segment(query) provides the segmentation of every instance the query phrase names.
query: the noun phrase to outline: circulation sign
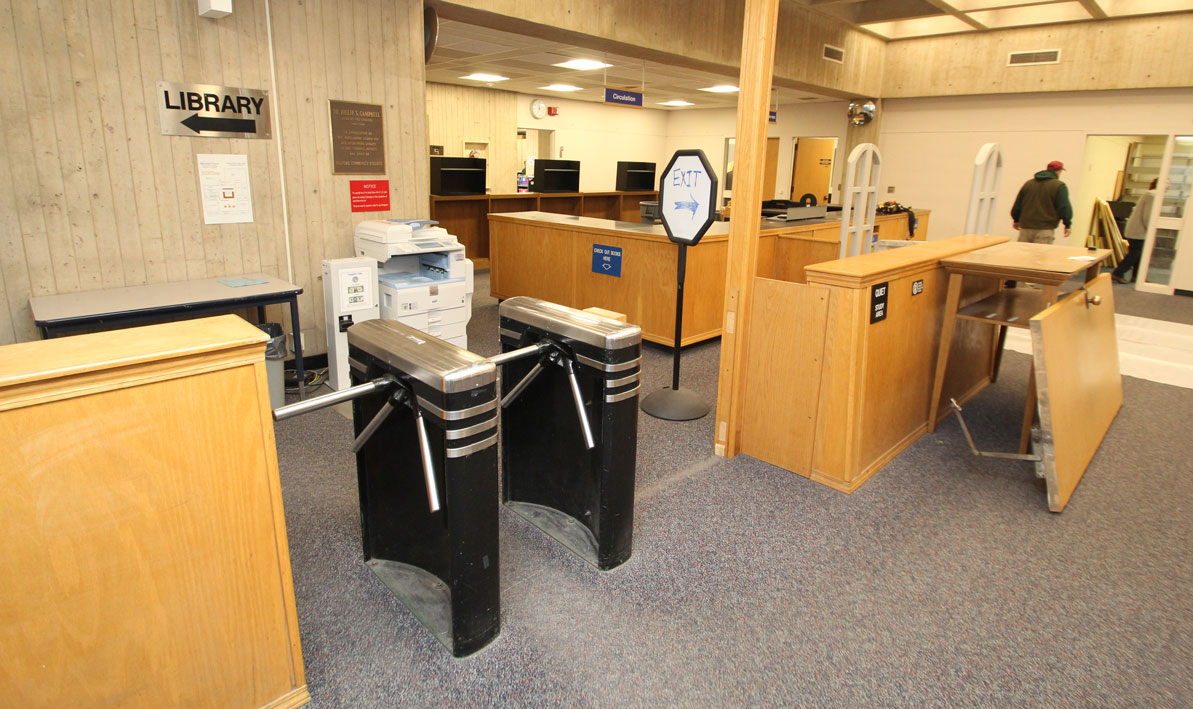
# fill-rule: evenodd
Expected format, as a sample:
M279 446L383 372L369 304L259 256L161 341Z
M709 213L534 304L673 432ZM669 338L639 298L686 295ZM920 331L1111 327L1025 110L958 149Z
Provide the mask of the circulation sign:
M714 202L717 194L718 180L702 149L677 150L660 176L659 197L660 217L669 239L677 243L695 245L715 220Z
M268 91L203 84L190 84L159 81L157 85L157 100L162 135L226 138L271 138L271 119Z
M605 87L605 103L637 107L643 107L643 93L630 90L611 87Z

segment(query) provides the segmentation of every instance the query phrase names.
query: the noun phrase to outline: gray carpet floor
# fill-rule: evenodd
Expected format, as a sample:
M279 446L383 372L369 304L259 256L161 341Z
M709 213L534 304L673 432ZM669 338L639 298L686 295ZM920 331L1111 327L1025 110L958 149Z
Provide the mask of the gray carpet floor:
M728 460L712 456L713 417L681 424L640 416L633 558L615 572L599 573L510 512L501 510L502 633L493 644L469 658L453 659L362 564L351 423L329 409L276 425L299 621L308 685L316 707L473 706L1116 706L1193 707L1193 555L1185 546L1193 537L1193 447L1178 411L1193 412L1193 391L1125 377L1125 404L1064 514L1048 513L1043 487L1028 463L977 459L970 455L954 417L909 448L850 496L746 456ZM1000 381L967 405L965 415L981 447L1006 451L1015 445L1029 358L1008 351ZM682 383L714 402L719 342L685 349ZM496 307L481 273L469 335L473 351L496 352ZM644 392L669 384L670 352L644 347Z

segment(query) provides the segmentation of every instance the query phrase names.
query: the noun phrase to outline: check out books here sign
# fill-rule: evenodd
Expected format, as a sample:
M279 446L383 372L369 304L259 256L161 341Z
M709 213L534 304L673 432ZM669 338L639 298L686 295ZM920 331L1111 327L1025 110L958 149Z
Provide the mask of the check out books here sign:
M593 244L592 257L592 273L621 277L622 255L622 247L616 247L598 244Z

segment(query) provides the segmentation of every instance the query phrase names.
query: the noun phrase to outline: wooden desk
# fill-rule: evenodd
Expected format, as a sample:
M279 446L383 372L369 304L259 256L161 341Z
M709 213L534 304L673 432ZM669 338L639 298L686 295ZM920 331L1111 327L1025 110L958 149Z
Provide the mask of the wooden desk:
M1084 270L1087 283L1097 277L1101 262L1112 253L1105 249L1095 250L1073 247L1022 242L1010 242L943 259L941 264L949 274L948 298L943 317L940 343L936 364L928 431L934 431L957 319L986 323L997 328L994 374L996 378L1007 327L1029 328L1032 316L1057 302L1060 284ZM1040 290L1017 288L1003 290L964 308L959 307L964 276L975 276L1027 282L1042 285ZM1033 364L1021 433L1019 452L1026 453L1030 444L1031 429L1036 413L1037 396Z
M755 279L753 303L747 327L746 383L737 450L845 492L852 492L928 429L929 400L948 277L940 264L943 259L1005 241L1007 237L967 235L808 266L807 284L760 276ZM942 395L964 401L990 383L993 334L988 328L966 323L959 328L958 345L952 349L950 371ZM972 278L966 284L965 301L978 300L998 290L995 279ZM886 318L871 320L874 289L886 288Z
M477 270L488 268L490 263L490 243L488 214L531 211L536 211L630 222L639 221L639 203L657 199L657 191L542 193L534 192L455 196L432 195L430 207L431 219L435 220L464 245L466 254L474 263Z
M676 246L667 239L664 226L541 212L489 214L491 246L491 294L498 298L526 295L577 308L596 306L626 314L628 321L642 327L643 339L666 345L674 344ZM715 221L697 246L688 249L683 320L683 346L720 336L724 314L725 281L729 223ZM827 218L790 222L761 220L758 260L758 275L794 282L805 282L805 267L836 259L839 252L840 212ZM592 272L592 248L597 244L622 249L622 269L620 278ZM880 224L906 228L906 214L879 216ZM922 225L916 236L927 232Z
M293 339L293 347L300 399L304 396L305 375L297 297L304 289L286 281L263 274L224 277L264 280L265 283L234 287L221 283L219 278L151 284L110 289L30 297L29 303L36 324L46 339L85 329L109 329L140 325L186 315L222 313L244 308L257 308L259 322L265 322L264 306L289 302Z
M0 427L7 443L0 448L0 633L0 704L21 707L264 707L294 707L308 702L264 360L265 334L233 314L216 317L0 346Z

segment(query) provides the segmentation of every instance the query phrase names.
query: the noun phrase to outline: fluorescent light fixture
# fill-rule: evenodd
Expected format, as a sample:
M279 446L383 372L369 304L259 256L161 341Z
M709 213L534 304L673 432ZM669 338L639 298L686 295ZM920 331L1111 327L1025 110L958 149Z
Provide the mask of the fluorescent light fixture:
M540 89L561 92L571 92L584 90L580 87L566 84L554 84L547 86L539 87Z
M597 69L609 67L614 65L591 59L573 59L568 61L554 64L553 66L580 71Z
M670 101L662 102L658 103L658 105L679 107L680 106L692 106L696 104L682 100L668 100Z
M497 82L507 80L510 78L508 77L492 74L478 73L474 73L469 75L460 77L461 79L485 82Z
M698 90L715 93L727 93L738 92L739 90L738 86L728 85L718 85L712 87L702 88Z

